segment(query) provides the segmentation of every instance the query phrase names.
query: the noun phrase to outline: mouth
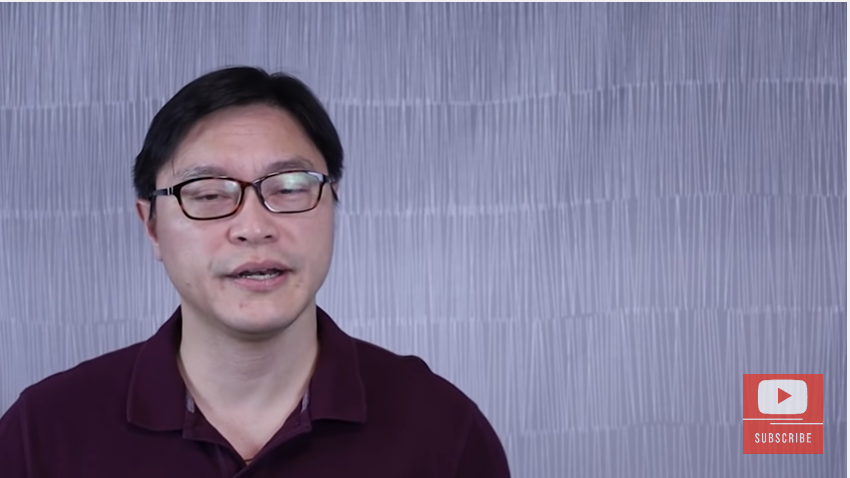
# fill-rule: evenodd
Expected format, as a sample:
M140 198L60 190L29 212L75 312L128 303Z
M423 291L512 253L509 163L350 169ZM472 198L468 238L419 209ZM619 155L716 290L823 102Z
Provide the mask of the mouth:
M272 261L245 263L225 276L232 280L238 285L254 290L273 288L283 283L291 271L288 267L280 263Z
M247 270L234 274L227 275L229 278L238 279L247 279L260 281L273 279L289 272L285 269L271 268L266 269Z

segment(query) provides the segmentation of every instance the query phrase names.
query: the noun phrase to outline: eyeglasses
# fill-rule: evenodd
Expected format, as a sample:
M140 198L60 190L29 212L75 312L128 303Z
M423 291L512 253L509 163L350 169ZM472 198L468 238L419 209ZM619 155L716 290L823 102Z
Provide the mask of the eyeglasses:
M273 213L289 214L305 212L314 209L320 201L324 184L333 183L329 176L311 171L286 171L265 176L253 181L248 182L226 177L204 177L191 179L168 188L156 190L149 196L152 202L156 196L175 196L185 215L191 219L200 220L220 219L232 215L238 211L241 206L246 188L253 187L262 205L269 211Z

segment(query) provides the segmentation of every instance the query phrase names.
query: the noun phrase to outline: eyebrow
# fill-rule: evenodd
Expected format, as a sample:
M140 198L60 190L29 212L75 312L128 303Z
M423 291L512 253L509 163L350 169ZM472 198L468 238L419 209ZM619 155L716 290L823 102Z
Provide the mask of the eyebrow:
M296 156L285 160L281 160L270 163L264 169L260 176L288 170L314 170L313 164L308 160L304 158ZM230 177L229 173L224 169L220 167L208 165L196 165L181 170L175 173L175 177L185 180L208 176L223 176Z

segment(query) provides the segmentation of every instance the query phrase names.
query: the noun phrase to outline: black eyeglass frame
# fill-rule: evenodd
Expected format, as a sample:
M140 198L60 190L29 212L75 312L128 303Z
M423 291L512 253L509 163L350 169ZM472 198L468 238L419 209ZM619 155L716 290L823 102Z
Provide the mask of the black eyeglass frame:
M318 172L307 170L287 170L268 174L252 181L244 181L226 176L205 176L190 179L170 187L154 190L148 197L152 204L158 196L175 196L182 211L186 217L194 220L203 221L221 219L234 215L241 209L245 196L245 190L249 187L253 188L259 201L266 210L275 214L296 214L305 212L315 209L321 200L324 186L336 182L329 176ZM240 185L240 194L237 204L233 211L227 214L211 217L196 217L191 215L185 210L180 192L187 185L200 180L218 179L231 181ZM277 211L270 207L264 198L261 187L263 182L269 178L290 173L306 173L320 181L318 194L315 201L309 208L293 211ZM335 200L337 195L332 191Z

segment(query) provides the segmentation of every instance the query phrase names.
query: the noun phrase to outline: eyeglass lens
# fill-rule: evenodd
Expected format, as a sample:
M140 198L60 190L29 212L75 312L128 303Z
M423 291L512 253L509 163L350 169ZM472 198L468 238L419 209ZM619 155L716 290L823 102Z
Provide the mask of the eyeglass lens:
M216 178L207 178L188 183L180 191L183 208L188 215L198 218L206 218L224 216L232 213L238 208L243 190L241 185L236 181ZM306 172L286 172L265 178L260 187L265 204L274 212L298 212L310 209L315 205L322 183L320 179Z

